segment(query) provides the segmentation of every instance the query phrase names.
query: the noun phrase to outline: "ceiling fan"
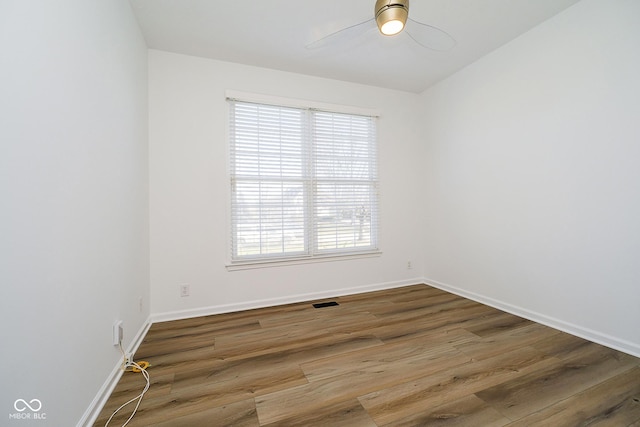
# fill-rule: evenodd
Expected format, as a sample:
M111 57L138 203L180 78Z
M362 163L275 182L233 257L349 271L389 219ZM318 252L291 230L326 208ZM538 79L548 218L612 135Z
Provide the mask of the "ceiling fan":
M326 46L344 38L355 37L377 26L380 33L386 36L394 36L404 31L417 44L425 48L438 51L449 51L456 45L455 39L445 31L434 26L416 21L408 17L409 9L409 0L377 0L374 9L374 17L363 22L344 28L306 45L306 49L314 49Z

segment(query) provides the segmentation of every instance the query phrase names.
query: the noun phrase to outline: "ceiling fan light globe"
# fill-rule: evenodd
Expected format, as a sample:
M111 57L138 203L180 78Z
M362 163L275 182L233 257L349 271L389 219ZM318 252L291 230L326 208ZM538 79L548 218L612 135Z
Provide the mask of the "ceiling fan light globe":
M391 36L397 34L402 31L404 27L404 23L402 21L396 20L391 20L393 21L388 21L381 26L380 28L380 32L385 35Z

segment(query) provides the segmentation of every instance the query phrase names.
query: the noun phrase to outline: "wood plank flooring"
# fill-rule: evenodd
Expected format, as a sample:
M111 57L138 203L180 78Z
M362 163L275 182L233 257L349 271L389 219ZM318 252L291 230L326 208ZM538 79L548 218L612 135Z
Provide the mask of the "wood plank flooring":
M640 426L640 359L607 348L425 285L413 286L336 298L339 305L315 309L311 302L153 324L134 358L150 362L151 386L129 426L469 426ZM117 407L138 394L145 384L141 374L126 372L121 379L94 426L102 426ZM110 426L123 425L132 408L113 418Z

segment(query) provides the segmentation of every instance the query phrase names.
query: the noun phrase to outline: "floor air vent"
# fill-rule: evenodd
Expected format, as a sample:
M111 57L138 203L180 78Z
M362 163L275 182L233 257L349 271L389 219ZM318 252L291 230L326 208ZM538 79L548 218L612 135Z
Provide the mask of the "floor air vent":
M340 305L338 303L334 301L330 301L330 302L317 303L313 304L313 307L316 308L322 308L332 306L336 306Z

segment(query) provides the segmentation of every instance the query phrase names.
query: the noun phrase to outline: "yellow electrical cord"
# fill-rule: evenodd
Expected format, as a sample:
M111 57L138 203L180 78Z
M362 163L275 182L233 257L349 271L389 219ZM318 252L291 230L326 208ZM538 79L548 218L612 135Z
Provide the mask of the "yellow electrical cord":
M140 362L136 362L138 366L139 367L133 366L131 370L133 372L139 373L151 366L149 362L145 361L138 361Z

